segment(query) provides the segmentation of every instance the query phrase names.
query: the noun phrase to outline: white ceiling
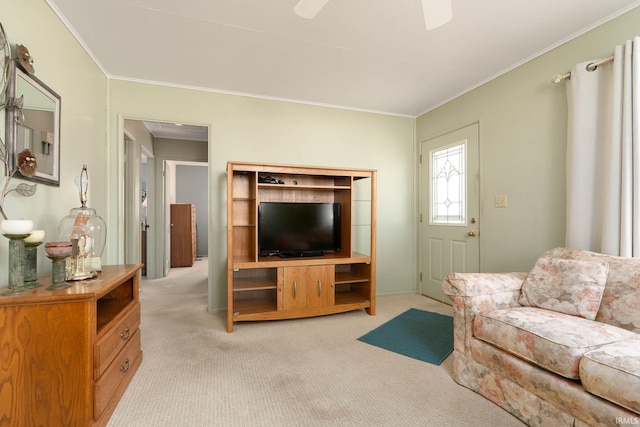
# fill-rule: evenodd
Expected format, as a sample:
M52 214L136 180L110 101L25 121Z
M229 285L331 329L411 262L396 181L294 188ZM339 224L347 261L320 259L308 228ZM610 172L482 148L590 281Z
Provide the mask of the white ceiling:
M143 121L144 125L155 138L163 138L183 140L204 141L208 141L208 127L204 126L191 125L176 123L169 123L157 122Z
M293 14L294 0L47 0L100 66L108 77L173 85L393 114L414 117L443 103L583 32L640 4L637 0L453 0L453 20L433 31L425 31L420 0L333 0L311 21Z

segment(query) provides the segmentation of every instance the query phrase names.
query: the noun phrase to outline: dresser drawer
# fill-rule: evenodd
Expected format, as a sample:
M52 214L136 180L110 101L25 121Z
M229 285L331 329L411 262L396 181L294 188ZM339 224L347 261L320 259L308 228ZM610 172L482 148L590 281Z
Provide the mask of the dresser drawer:
M128 384L133 376L140 362L141 355L140 334L137 329L129 339L124 347L116 356L100 378L95 382L94 391L94 418L98 419L110 403L117 402L118 399L113 400L114 396L120 389L124 391L120 384Z
M94 378L98 379L109 365L115 356L125 345L131 338L138 329L140 322L140 305L138 301L135 301L128 311L122 317L106 330L102 336L96 343L94 349Z

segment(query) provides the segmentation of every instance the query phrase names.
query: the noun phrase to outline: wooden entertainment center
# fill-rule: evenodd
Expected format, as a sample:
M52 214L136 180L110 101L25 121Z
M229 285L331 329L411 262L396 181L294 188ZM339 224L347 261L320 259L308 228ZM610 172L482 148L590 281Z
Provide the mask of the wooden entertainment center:
M376 273L375 263L376 233L376 171L369 169L348 169L329 167L301 166L237 162L227 162L227 285L228 289L227 332L233 332L233 322L301 318L363 309L371 315L375 315ZM341 210L341 246L339 250L319 256L292 258L280 258L276 256L260 256L258 212L261 202L332 203L339 203Z

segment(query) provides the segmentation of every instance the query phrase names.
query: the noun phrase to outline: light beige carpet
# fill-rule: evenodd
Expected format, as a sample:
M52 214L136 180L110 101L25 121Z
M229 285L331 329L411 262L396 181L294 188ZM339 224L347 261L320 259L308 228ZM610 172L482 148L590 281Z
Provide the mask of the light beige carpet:
M451 356L438 367L357 341L358 337L412 307L450 315L452 308L418 295L378 297L376 317L361 311L309 319L235 324L234 333L225 332L225 313L207 314L207 260L198 260L193 268L172 269L166 278L141 282L143 362L112 417L109 426L403 426L523 426L516 418L477 394L456 384L451 378Z

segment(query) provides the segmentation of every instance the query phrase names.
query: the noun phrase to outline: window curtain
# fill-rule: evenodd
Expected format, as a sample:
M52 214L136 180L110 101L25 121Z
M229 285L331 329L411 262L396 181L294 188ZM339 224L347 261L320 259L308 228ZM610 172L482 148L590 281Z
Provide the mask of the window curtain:
M571 77L566 86L568 103L567 164L566 246L621 256L640 256L640 36L614 48L614 61L599 66L593 71L587 71L588 62L577 64L571 71Z

